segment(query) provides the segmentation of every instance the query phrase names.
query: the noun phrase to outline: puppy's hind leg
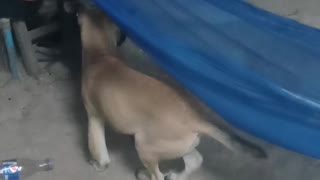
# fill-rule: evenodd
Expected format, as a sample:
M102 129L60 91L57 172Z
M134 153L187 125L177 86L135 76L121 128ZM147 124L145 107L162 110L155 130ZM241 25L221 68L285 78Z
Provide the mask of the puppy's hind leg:
M109 165L110 161L108 150L106 145L105 134L105 128L103 120L93 115L89 114L88 131L88 140L89 150L93 159L91 162L94 167L97 171L101 171L105 170L108 165Z
M184 162L185 164L185 168L183 172L179 173L173 173L175 172L170 173L166 176L166 180L187 180L190 175L201 167L203 160L203 158L201 154L195 149L194 150L184 156L183 157Z
M145 137L143 136L135 135L135 146L138 153L140 159L146 169L147 170L138 171L136 175L138 180L164 180L164 176L160 170L159 167L159 161L157 151L157 147L155 146L151 143L147 141L145 141Z
M159 164L156 162L152 162L146 161L142 159L141 159L146 169L146 171L141 171L136 175L138 180L164 180L164 176L161 172L159 168ZM143 173L145 174L142 174Z

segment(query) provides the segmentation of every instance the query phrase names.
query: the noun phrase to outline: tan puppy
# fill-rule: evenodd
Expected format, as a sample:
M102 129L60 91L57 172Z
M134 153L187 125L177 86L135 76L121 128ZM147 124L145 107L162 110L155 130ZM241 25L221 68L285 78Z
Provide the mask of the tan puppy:
M105 121L117 131L121 133L134 136L136 149L143 164L147 170L151 180L164 180L164 176L159 169L159 161L183 157L185 164L185 170L179 174L170 174L167 178L181 180L186 178L190 174L201 166L202 160L201 154L195 149L199 142L199 135L208 135L221 143L229 149L234 151L243 150L258 156L263 156L264 152L257 147L253 146L243 145L237 141L232 137L201 118L192 108L190 104L177 92L165 84L153 78L134 70L123 63L117 52L116 42L119 34L119 30L116 25L101 12L95 9L87 9L79 14L79 22L81 29L81 33L83 52L83 68L82 93L89 120L89 129L88 133L89 141L89 149L93 158L96 162L96 167L104 167L110 163L107 146L105 140L104 127Z

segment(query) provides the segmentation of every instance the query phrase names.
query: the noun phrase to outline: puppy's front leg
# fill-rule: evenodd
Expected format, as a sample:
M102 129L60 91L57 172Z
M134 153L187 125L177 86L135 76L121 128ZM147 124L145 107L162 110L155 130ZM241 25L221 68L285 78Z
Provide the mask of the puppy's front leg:
M89 115L88 132L88 143L90 152L93 159L91 162L97 171L101 171L105 170L108 165L109 165L110 161L108 150L106 145L105 136L105 128L103 120L100 119L95 116Z

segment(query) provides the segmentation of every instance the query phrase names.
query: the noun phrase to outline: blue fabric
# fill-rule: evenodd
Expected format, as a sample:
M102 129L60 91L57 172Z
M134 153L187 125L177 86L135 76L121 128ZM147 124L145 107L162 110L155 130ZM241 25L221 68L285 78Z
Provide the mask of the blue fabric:
M243 1L235 0L141 0L137 1L127 0L94 0L98 5L121 26L123 30L165 70L198 97L232 124L243 130L272 143L303 154L318 158L320 157L320 63L320 31L256 8Z

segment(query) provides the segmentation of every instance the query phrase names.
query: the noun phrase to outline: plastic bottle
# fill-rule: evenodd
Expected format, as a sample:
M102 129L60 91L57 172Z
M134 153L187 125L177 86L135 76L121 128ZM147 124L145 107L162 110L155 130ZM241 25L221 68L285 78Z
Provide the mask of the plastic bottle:
M29 177L38 172L45 171L49 171L53 169L53 164L51 159L40 160L24 159L16 159L12 160L6 160L1 162L0 167L0 180L15 180L24 179Z

